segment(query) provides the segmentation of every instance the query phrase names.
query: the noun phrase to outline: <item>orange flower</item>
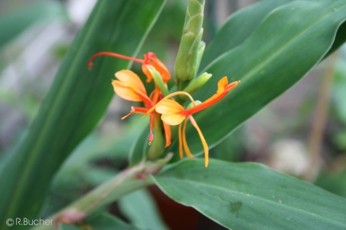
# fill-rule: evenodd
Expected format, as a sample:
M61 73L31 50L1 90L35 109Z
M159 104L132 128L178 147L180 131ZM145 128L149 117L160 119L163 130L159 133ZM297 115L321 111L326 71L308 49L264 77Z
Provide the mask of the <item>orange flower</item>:
M227 95L227 93L239 84L239 81L235 81L229 84L227 77L224 77L218 81L218 89L216 93L208 99L202 103L198 103L194 101L190 94L185 92L181 91L176 92L169 95L164 98L156 104L155 109L161 116L162 121L167 124L172 126L179 125L178 131L179 145L179 154L181 159L183 156L183 150L189 158L193 156L188 146L185 133L188 119L191 123L193 127L194 126L198 133L204 150L205 160L205 167L209 166L208 165L209 159L209 148L201 130L192 115L211 106L219 101ZM192 103L192 107L185 109L184 107L174 100L170 99L171 98L178 95L185 95L190 99Z
M142 82L138 75L130 70L122 70L114 74L118 80L113 80L112 83L114 91L118 96L128 101L143 102L145 107L131 107L131 112L123 117L121 118L124 119L131 115L135 113L148 114L148 110L152 108L162 97L162 93L159 86L155 85L155 88L149 97ZM93 55L90 59L88 63L89 70L93 67L93 62L97 57L104 56L108 56L127 60L137 62L142 64L142 70L147 78L147 82L151 82L153 78L152 74L149 69L149 66L151 66L160 74L162 81L166 84L170 78L170 74L166 66L158 59L154 53L150 52L144 54L144 59L139 59L116 53L110 52L100 52ZM149 144L154 140L154 136L153 131L155 123L155 118L159 115L154 111L150 113L149 126L149 138L148 140ZM166 147L171 144L171 134L169 126L166 124L163 125L166 139Z
M137 74L130 70L122 70L115 73L115 77L119 80L113 80L112 83L114 91L118 96L126 100L137 102L143 102L145 107L131 107L131 112L128 114L121 118L124 119L133 114L141 114L150 115L149 125L150 129L148 142L150 143L154 140L153 130L155 122L154 121L156 112L153 109L151 112L147 112L163 97L159 93L159 92L154 90L150 97L148 96L145 88L141 80ZM171 133L168 125L164 123L164 128L166 140L166 147L170 145L171 141Z
M115 73L117 80L112 80L113 89L118 96L126 100L137 102L143 102L145 107L131 107L130 113L121 118L124 119L133 114L138 113L150 116L149 123L149 136L148 140L149 144L153 141L154 137L153 131L154 125L158 115L154 110L149 113L148 112L162 97L162 93L159 87L156 85L149 97L142 82L138 75L129 70L122 70ZM141 63L143 72L147 78L147 82L151 82L153 78L152 74L149 69L151 65L160 75L165 85L170 79L170 73L164 64L158 59L154 53L149 52L144 55L144 59L139 59L116 53L110 52L100 52L93 55L88 62L89 69L92 68L94 59L101 56L109 56ZM163 123L166 141L165 147L169 146L171 143L171 134L169 125Z
M228 83L227 76L220 79L218 83L218 88L216 93L208 99L201 103L194 100L189 93L182 91L175 92L168 95L167 83L170 79L170 73L164 64L158 59L154 53L149 52L144 55L144 59L139 59L111 52L99 52L92 56L88 64L89 68L93 66L93 61L96 57L103 56L109 56L137 62L142 64L142 70L147 78L147 83L154 80L155 86L154 90L148 95L142 81L137 74L129 70L121 70L115 73L116 80L112 81L114 92L120 97L126 100L143 103L145 107L131 107L130 113L121 118L124 119L133 114L140 114L149 115L149 144L153 141L154 137L153 130L155 124L162 121L166 140L165 148L171 144L171 133L170 126L178 125L179 152L180 158L183 158L184 151L188 157L194 157L188 146L186 138L186 130L188 119L197 131L201 141L204 150L205 160L205 167L208 167L209 155L209 148L202 132L192 115L205 109L216 103L226 96L228 92L238 85L239 81ZM181 104L171 98L182 94L190 99L192 105L185 109Z
M137 62L142 64L142 70L144 74L145 74L147 78L147 82L151 82L153 78L153 77L149 70L148 71L148 66L153 66L160 74L164 83L167 83L170 79L170 74L167 68L156 56L153 52L149 52L145 54L144 55L144 59L140 59L131 57L124 55L112 52L101 52L94 54L90 59L88 63L88 68L90 69L92 68L94 59L101 56L107 56L114 57L131 61Z
M147 96L147 93L145 88L141 80L136 73L135 73L130 70L122 70L115 73L115 77L119 80L113 80L112 82L113 88L116 94L120 97L126 100L137 102L142 102L144 103L146 107L151 107L153 104L152 100Z

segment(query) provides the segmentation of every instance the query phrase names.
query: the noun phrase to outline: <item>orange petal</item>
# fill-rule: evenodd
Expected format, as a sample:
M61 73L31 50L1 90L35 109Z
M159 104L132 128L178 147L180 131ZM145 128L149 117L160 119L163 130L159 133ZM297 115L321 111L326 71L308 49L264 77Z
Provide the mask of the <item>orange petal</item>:
M158 113L162 114L161 119L166 123L170 125L177 125L181 123L186 117L184 114L184 109L180 104L173 100L169 99L163 99L156 105L155 109Z
M147 108L148 107L152 105L152 103L150 99L147 95L145 88L141 80L138 76L138 75L133 72L129 70L122 70L117 72L116 71L115 75L118 80L115 80L111 83L113 84L113 88L116 94L124 99L132 101L144 102Z
M147 78L146 82L147 80L147 82L151 82L153 78L150 72L145 64L143 64L142 67L142 71L145 75Z
M226 76L225 76L219 80L218 83L218 88L216 94L219 94L225 91L225 87L226 88L228 84L228 80Z
M161 119L166 123L173 126L178 125L182 123L186 117L184 115L180 114L177 114L173 113L171 114L162 114Z
M165 135L165 141L166 139L165 147L166 147L170 146L171 142L171 130L169 125L163 122L164 131Z
M218 83L218 89L216 93L206 100L199 104L191 108L186 110L185 113L188 116L198 112L207 108L213 105L218 102L226 96L228 92L238 85L240 81L235 81L229 84L228 85L228 80L226 76L222 78L221 78Z
M177 102L173 100L169 99L164 99L160 101L159 101L155 109L158 113L163 114L182 113L180 112L184 111L184 107L182 106Z
M116 78L121 82L125 84L129 87L133 88L135 91L140 92L146 95L147 94L144 86L141 80L138 76L137 74L130 70L122 70L115 73Z
M240 82L241 81L236 81L232 82L226 86L226 91L228 92L237 86Z
M178 133L179 149L179 156L181 160L183 157L183 147L182 140L183 142L182 128L182 124L180 124L178 128Z
M125 84L117 80L113 80L112 83L114 91L118 96L126 100L139 102L143 101L141 96L130 87L129 87Z
M160 74L164 83L167 83L170 79L170 74L166 66L158 59L154 53L150 52L149 52L144 55L144 64L142 65L142 69L144 73L145 73L147 77L147 81L150 82L152 78L151 74L150 73L147 69L146 65L150 65L154 67Z

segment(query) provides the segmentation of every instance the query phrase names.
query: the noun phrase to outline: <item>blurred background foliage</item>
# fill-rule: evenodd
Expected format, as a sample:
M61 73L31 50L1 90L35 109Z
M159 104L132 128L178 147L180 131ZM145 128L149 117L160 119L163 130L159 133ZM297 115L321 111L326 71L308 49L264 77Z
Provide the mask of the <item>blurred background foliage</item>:
M307 76L283 95L270 104L234 132L224 141L212 150L211 157L234 162L247 161L255 161L264 163L278 170L313 182L327 190L346 197L346 45L334 54L324 61ZM67 1L41 0L1 0L0 6L0 161L7 156L11 149L16 145L35 115L52 82L66 51L76 34L87 18L96 0L71 0ZM63 165L52 184L42 215L46 215L66 205L85 192L109 178L127 166L128 153L134 141L139 134L139 127L144 127L146 123L145 119L128 119L123 123L119 118L128 112L129 104L118 98L114 97L107 114L95 130L80 145ZM149 51L154 51L172 70L184 20L186 0L170 0L148 37L139 56ZM165 225L157 213L156 206L162 210L176 208L154 187L148 191L140 191L122 199L109 209L137 226L158 226L165 229ZM229 15L238 9L257 1L233 0L207 1L204 40L208 42ZM193 224L206 226L206 219L189 208L183 208ZM174 230L174 220L163 212L164 219ZM139 214L141 207L148 211L145 216ZM133 203L139 206L138 210L132 210Z

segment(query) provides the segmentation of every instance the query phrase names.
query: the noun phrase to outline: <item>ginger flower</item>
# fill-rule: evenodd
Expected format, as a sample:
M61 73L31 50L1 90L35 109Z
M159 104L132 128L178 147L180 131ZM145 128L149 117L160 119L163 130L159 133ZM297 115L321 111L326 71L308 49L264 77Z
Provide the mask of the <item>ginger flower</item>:
M227 93L237 86L239 83L239 81L235 81L229 84L227 77L224 77L218 81L218 88L216 93L208 99L201 103L197 103L192 97L191 95L183 91L175 92L167 96L161 100L156 104L155 109L157 113L161 114L161 118L165 124L173 126L179 125L178 129L179 149L179 154L182 159L184 151L188 157L192 157L193 155L190 150L187 143L185 130L186 132L187 121L189 120L192 125L197 131L201 141L203 147L205 159L205 167L209 166L208 165L209 159L209 148L207 143L201 130L192 115L205 109L211 106L219 101L227 95ZM180 104L176 101L170 98L179 95L184 95L188 97L192 103L192 107L186 109Z
M179 155L182 159L185 152L188 157L194 157L187 144L186 133L187 122L189 121L196 130L200 138L203 147L205 159L205 167L208 167L209 155L209 148L205 138L195 119L192 115L205 109L216 103L226 96L232 89L238 85L239 81L228 83L227 76L219 79L217 92L212 96L203 102L198 102L194 100L190 94L184 91L179 91L169 94L167 87L167 83L170 79L170 73L164 64L158 59L154 53L149 52L144 55L144 60L110 52L100 52L93 55L88 63L89 69L92 67L94 59L101 56L109 56L136 62L142 64L142 71L145 75L148 82L154 81L155 86L152 92L148 94L144 85L139 76L131 70L121 70L115 73L116 79L111 82L115 93L120 97L126 100L136 102L142 102L144 106L140 107L132 106L130 112L121 119L124 119L133 114L138 114L149 115L149 136L148 141L150 145L154 138L154 126L162 123L165 137L165 148L171 144L171 133L170 126L174 126L178 125ZM191 105L186 108L171 98L182 95L185 96L191 101ZM211 75L207 73L208 79Z
M148 70L148 66L151 66L155 68L160 74L164 83L167 83L170 79L170 74L167 68L156 56L153 52L149 52L145 54L144 55L144 59L140 59L112 52L100 52L95 54L93 54L88 63L88 68L90 69L92 68L94 59L101 56L108 56L127 60L136 62L142 64L142 70L144 74L145 74L147 78L147 82L151 82L153 78L152 73Z
M154 121L158 114L153 110L149 111L163 97L160 89L156 84L154 89L148 97L148 95L142 82L138 75L132 71L124 69L115 73L116 80L112 81L114 92L120 97L128 101L143 102L144 107L131 107L130 113L121 118L124 119L133 114L145 114L150 116L149 123L150 128L148 141L150 145L154 138L153 131L155 122ZM92 68L94 59L101 56L109 56L141 63L143 72L147 78L147 82L151 82L153 78L152 72L150 71L150 67L154 68L158 73L163 83L166 84L170 79L170 73L164 64L158 59L154 53L149 52L144 55L144 59L135 58L112 52L100 52L93 55L88 62L89 69ZM167 124L163 124L166 141L165 147L169 146L171 142L171 134L169 126Z
M153 132L155 115L155 111L148 112L162 97L157 90L154 90L149 97L141 80L138 75L130 70L122 70L115 73L115 75L118 80L113 80L112 83L114 91L118 96L126 100L137 102L143 102L144 107L136 107L132 106L129 114L128 114L121 118L124 119L133 114L149 114L150 118L149 125L150 129L149 134L149 138L148 140L150 144L154 138ZM166 147L170 145L171 141L171 133L168 125L164 124L164 128L166 140Z

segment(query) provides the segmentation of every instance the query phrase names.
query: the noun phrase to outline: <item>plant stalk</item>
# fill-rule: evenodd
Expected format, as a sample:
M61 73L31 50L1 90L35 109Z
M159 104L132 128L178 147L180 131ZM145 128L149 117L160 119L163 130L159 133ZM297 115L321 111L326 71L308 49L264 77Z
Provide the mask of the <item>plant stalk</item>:
M166 158L158 160L154 162L146 161L148 162L142 162L123 171L121 173L92 190L84 196L57 213L47 218L47 220L52 220L53 225L41 225L34 229L38 230L43 230L56 229L58 225L62 223L71 224L79 223L92 213L109 204L115 201L122 196L139 189L153 184L153 182L149 175L157 173L172 157L172 154L168 154Z

